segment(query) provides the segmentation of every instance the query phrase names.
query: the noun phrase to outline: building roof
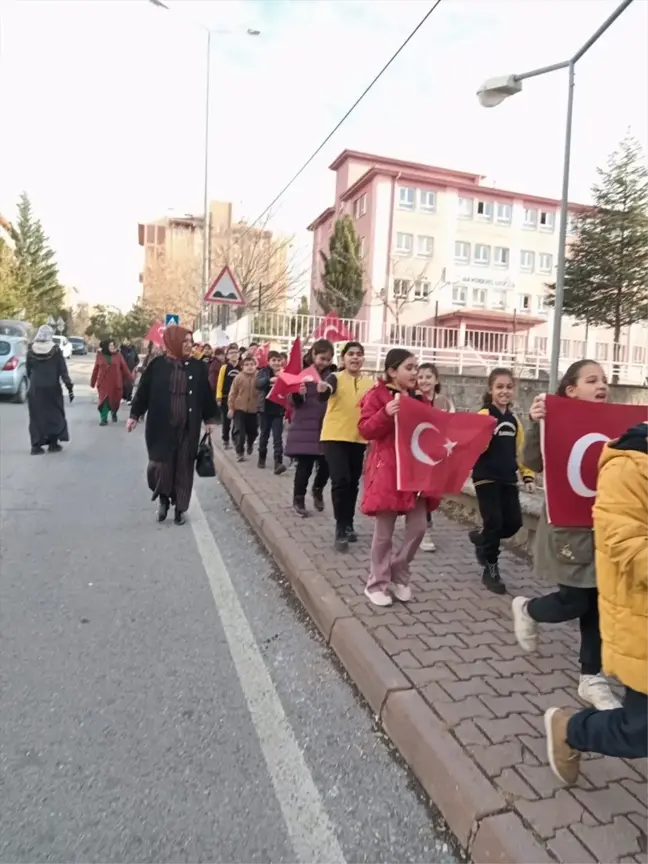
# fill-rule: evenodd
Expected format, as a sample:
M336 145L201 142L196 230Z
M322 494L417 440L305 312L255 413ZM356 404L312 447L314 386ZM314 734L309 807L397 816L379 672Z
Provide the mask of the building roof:
M446 175L451 175L455 177L462 177L466 183L476 184L483 179L483 175L432 166L427 164L413 162L395 159L374 154L370 154L359 151L349 150L344 150L328 168L335 171L350 159L370 162L375 166L401 170Z
M328 221L335 213L335 207L329 207L321 213L316 217L314 221L307 226L307 230L312 231L316 230L319 226Z

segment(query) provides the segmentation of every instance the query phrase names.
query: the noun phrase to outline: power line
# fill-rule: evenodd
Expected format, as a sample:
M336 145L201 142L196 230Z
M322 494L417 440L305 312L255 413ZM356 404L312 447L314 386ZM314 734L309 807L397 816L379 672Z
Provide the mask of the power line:
M311 155L259 216L251 224L245 233L253 228L272 208L306 169L371 90L378 81L430 17L443 0L437 0L376 75L373 79Z

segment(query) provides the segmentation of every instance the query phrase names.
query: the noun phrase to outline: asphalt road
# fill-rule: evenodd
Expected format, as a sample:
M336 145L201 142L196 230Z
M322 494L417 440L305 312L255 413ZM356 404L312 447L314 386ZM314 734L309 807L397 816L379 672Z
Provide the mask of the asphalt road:
M78 399L67 411L71 440L61 455L30 456L26 406L0 403L0 862L452 862L458 860L438 819L374 722L370 712L341 671L217 480L198 480L187 526L157 525L146 484L143 429L127 436L123 422L100 429L89 387L90 357L70 362Z

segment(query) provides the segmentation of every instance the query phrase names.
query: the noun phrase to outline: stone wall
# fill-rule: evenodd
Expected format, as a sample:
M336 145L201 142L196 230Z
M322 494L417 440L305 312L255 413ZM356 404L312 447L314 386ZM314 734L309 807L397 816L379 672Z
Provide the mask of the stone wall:
M486 388L486 376L473 376L445 374L442 378L442 389L453 401L457 410L474 411L481 407L482 398ZM533 398L540 393L547 392L548 386L546 381L533 379L519 379L517 383L515 405L517 411L523 415L527 415ZM613 385L611 389L611 401L616 403L637 404L648 405L648 388L629 385Z

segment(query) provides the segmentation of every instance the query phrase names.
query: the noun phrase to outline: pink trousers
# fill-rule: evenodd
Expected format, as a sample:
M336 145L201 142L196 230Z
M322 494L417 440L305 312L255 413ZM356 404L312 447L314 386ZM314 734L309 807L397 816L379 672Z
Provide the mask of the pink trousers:
M419 497L414 508L405 514L405 530L402 546L395 552L393 548L393 535L398 513L384 510L376 515L371 550L371 569L366 587L373 590L385 590L390 583L409 584L410 564L424 537L427 526L427 504L425 499Z

